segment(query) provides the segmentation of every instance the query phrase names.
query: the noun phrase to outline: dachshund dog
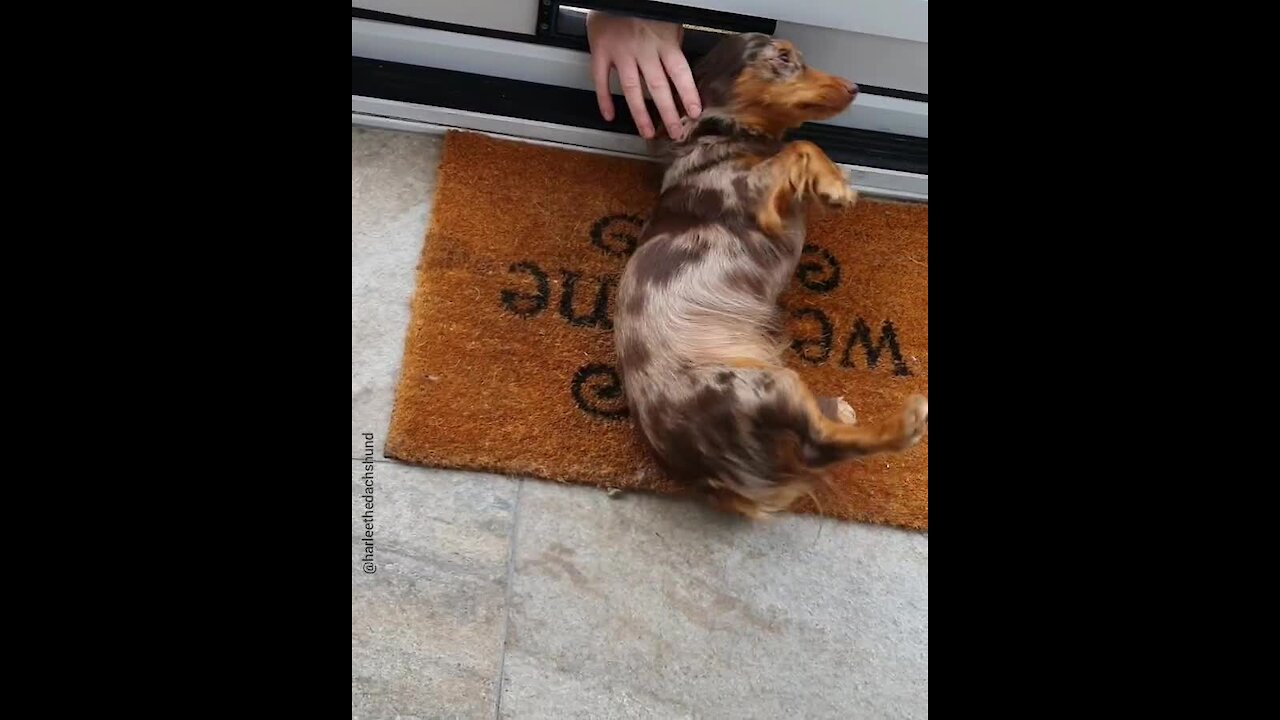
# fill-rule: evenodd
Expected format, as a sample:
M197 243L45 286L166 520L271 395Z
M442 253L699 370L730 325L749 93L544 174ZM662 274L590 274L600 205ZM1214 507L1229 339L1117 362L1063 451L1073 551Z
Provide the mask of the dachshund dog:
M789 285L804 246L806 204L813 201L836 207L852 206L858 197L841 171L815 144L803 141L783 143L783 133L807 121L831 118L850 106L858 90L853 83L806 66L800 52L789 43L757 33L725 37L695 68L694 74L705 109L697 120L684 119L684 138L667 143L662 193L619 283L614 339L630 412L660 466L673 480L703 491L721 508L755 518L785 509L828 477L825 470L837 462L873 453L901 450L916 444L927 431L928 400L914 395L896 415L871 426L856 425L852 409L840 398L817 398L782 359L786 346L777 298Z

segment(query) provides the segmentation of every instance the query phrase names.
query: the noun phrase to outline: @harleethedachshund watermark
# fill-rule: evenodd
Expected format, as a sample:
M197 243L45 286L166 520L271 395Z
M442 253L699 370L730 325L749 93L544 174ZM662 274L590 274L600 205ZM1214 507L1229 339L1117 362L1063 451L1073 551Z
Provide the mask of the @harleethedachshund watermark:
M364 547L361 563L364 573L369 574L375 573L377 569L374 559L374 524L373 520L374 500L374 467L373 456L374 450L373 433L366 432L362 434L364 441L363 473L361 477L364 483L363 494L359 496L363 501L364 512L361 516L363 523L363 535L361 539Z

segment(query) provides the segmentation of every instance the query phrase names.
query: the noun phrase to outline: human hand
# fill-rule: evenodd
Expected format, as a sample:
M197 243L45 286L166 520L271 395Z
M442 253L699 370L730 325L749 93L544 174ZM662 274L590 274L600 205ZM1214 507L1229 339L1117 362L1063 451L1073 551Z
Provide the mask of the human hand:
M594 11L587 17L587 32L592 58L592 72L599 108L606 121L613 121L615 114L609 83L610 68L616 68L623 93L641 136L648 139L654 138L653 124L643 101L642 87L647 87L671 139L679 139L683 133L680 115L676 107L667 77L673 82L688 116L696 119L701 111L701 104L689 65L680 47L684 28L677 24L620 16Z

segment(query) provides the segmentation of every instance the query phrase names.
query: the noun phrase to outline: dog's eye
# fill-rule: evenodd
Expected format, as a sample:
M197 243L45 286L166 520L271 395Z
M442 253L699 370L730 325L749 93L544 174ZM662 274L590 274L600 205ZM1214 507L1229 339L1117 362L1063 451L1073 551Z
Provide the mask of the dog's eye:
M790 63L791 59L791 50L783 48L779 50L778 55L778 59L785 63Z

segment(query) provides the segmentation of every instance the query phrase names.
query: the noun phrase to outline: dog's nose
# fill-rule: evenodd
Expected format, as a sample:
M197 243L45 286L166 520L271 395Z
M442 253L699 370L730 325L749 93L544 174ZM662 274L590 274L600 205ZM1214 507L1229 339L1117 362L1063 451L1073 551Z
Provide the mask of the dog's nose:
M858 86L854 83L850 81L845 81L847 86L848 91L850 95L856 95L859 90Z

